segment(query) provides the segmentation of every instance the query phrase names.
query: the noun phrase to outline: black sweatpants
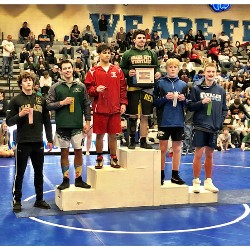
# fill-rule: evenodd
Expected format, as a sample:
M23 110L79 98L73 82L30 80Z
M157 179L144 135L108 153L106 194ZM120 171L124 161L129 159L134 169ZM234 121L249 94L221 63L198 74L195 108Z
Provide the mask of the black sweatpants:
M23 180L28 161L29 157L30 157L34 170L34 183L36 195L36 200L42 200L43 198L43 173L44 153L44 149L43 142L32 142L30 143L21 143L17 144L15 160L16 160L15 175L15 177L13 185L13 201L20 202L21 202L22 194L22 188Z

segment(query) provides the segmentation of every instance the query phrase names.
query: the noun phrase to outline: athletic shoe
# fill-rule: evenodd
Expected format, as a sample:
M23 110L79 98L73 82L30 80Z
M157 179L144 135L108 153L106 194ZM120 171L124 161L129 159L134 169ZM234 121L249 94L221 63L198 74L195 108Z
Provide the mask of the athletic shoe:
M102 156L98 156L96 162L95 169L101 169L103 166L103 157Z
M18 213L22 211L22 210L21 206L22 208L21 202L15 202L13 205L13 212Z
M165 176L164 170L161 170L161 185L163 185L164 184Z
M47 201L42 200L41 201L37 201L34 203L34 207L40 208L43 209L50 209L51 208L49 204L47 203L45 202Z
M91 188L91 185L90 185L86 183L82 180L82 176L79 176L79 177L75 179L75 187L86 188L87 189Z
M173 177L172 175L171 182L176 184L181 185L185 184L185 181L182 180L178 174L177 176Z
M200 193L200 184L201 182L199 178L195 178L194 180L193 178L193 184L192 189L193 193Z
M204 189L214 193L216 193L220 190L216 187L215 187L213 183L211 178L207 178L204 182Z
M65 178L64 176L63 181L57 188L57 189L62 190L63 190L70 187L70 182L69 178Z
M136 147L136 143L134 141L130 141L128 147L128 149L133 149L133 151Z
M119 168L122 167L118 164L118 160L117 157L113 157L110 159L110 163L111 167L115 168Z
M185 151L184 149L182 152L182 155L186 155L187 153L186 149Z
M140 142L140 147L143 148L148 149L152 149L153 147L146 142Z
M90 152L88 151L87 150L85 155L88 156L90 155Z

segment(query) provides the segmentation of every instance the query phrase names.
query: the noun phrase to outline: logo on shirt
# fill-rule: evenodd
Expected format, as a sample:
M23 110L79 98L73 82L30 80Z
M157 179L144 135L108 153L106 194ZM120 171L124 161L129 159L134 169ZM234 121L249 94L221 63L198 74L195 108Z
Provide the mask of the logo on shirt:
M219 103L222 99L222 96L219 94L209 93L201 92L200 94L200 98L202 99L207 98L205 97L212 99L210 100L219 101Z
M116 72L111 72L111 77L113 78L117 78Z
M39 106L40 105L42 104L42 100L41 97L37 96L36 98L36 102Z
M81 89L80 88L76 88L72 91L75 93L80 93L81 91Z

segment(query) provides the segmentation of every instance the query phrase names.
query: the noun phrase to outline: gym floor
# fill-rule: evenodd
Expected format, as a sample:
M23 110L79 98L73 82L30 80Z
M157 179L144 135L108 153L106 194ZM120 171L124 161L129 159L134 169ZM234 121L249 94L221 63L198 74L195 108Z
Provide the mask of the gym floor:
M215 185L220 189L218 203L197 205L182 205L146 208L139 208L91 212L77 213L58 212L56 205L52 206L52 215L40 214L29 216L28 210L34 205L33 167L30 163L27 167L23 184L23 211L17 216L12 210L12 186L15 164L14 159L0 158L0 191L1 195L0 218L0 246L7 246L249 246L250 208L250 151L243 152L239 149L230 149L228 152L214 152L214 163L213 180ZM46 155L44 167L44 199L50 203L54 203L54 189L62 180L59 155ZM180 175L190 187L192 182L192 166L193 154L181 157ZM86 166L95 164L96 155L83 156L84 161L83 178L86 181ZM166 167L166 179L170 179L171 171L171 158L167 156ZM74 177L74 169L70 166L70 174L72 181ZM108 155L104 155L104 164L108 165ZM73 155L70 155L70 163L73 164ZM200 179L204 179L204 170ZM22 213L28 215L22 217Z

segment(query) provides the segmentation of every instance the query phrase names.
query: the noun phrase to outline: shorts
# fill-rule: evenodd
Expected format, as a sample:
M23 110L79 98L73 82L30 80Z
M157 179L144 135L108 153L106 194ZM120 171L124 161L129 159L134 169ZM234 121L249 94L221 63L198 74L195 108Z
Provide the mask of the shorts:
M93 116L93 132L97 134L106 134L104 133L112 134L122 133L121 124L121 115L120 113L112 114L104 114L94 113Z
M184 140L184 128L182 127L159 127L157 135L157 138L160 140L169 140L170 135L172 140L173 141L180 141Z
M140 90L135 90L137 91L129 91L127 92L128 104L126 110L126 114L131 115L136 115L140 114L149 116L150 115L153 113L153 97L151 94L144 92Z
M207 146L211 148L216 148L217 144L217 138L218 134L216 133L211 133L195 129L193 132L193 138L192 145L195 147L202 147Z
M84 136L83 133L83 129L79 129L61 128L57 128L56 131L54 138L54 145L60 148L69 148L71 142L72 147L75 149L81 149L82 147L82 141Z

